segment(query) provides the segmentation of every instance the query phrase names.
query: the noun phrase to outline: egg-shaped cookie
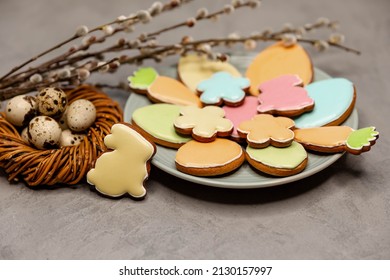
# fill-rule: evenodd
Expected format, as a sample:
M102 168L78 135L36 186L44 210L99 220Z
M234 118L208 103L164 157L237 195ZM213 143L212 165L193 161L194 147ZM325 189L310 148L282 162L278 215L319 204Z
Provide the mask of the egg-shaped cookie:
M146 133L152 138L154 142L160 145L171 148L178 148L184 144L192 139L190 136L183 136L176 133L173 123L176 118L179 117L180 113L181 107L176 105L170 104L154 104L139 108L135 110L132 116L132 123L141 129Z
M250 94L257 96L259 93L258 86L262 83L282 75L291 74L299 76L305 86L313 80L313 68L310 57L301 45L297 44L286 48L282 43L279 42L266 48L257 55L247 69L246 73L246 77L251 81Z
M244 161L245 157L244 153L240 145L235 142L230 140L217 138L215 141L207 143L198 142L194 140L187 143L180 148L177 153L175 158L176 168L181 172L196 176L215 176L225 174L233 171L240 167Z

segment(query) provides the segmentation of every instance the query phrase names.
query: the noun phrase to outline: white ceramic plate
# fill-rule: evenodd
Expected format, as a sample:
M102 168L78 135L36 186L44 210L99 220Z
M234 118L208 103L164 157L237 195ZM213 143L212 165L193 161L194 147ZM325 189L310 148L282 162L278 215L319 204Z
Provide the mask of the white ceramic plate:
M251 168L246 162L235 172L226 176L212 177L198 177L186 174L178 171L175 166L175 158L176 150L158 146L157 152L152 161L152 164L162 170L172 175L185 180L200 184L216 187L238 189L258 188L275 186L288 183L302 179L317 173L326 168L343 156L343 154L325 155L309 154L308 159L308 164L305 170L297 175L281 178L276 178L258 173ZM149 105L152 103L144 96L136 94L131 94L126 103L124 111L124 115L125 121L130 122L132 114L137 108ZM245 56L232 56L231 63L235 65L239 70L244 70L252 58ZM358 128L358 114L356 108L344 124L356 129ZM158 69L161 74L174 77L176 76L176 67L165 67L167 68ZM315 81L331 78L330 76L319 69L315 69Z

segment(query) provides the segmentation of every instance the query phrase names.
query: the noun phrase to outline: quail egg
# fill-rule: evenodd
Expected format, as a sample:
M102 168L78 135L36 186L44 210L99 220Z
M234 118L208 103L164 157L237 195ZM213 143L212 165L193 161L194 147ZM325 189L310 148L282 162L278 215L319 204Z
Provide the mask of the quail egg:
M28 127L25 127L22 131L21 133L21 137L23 141L27 144L30 144L28 138Z
M66 118L68 126L72 131L80 132L86 130L95 122L96 116L96 109L92 102L85 99L80 99L71 103L68 107Z
M39 149L49 149L56 148L59 144L61 133L61 129L59 125L53 118L46 116L40 116L33 118L30 122L28 126L28 138L29 142Z
M36 98L34 96L21 95L14 97L7 103L5 115L6 120L16 126L26 126L32 118L36 116L37 110L36 112L37 106Z
M37 96L38 110L41 115L49 116L54 118L58 118L62 115L66 108L67 104L67 97L64 91L60 89L52 87L48 87L50 88L45 88L41 90Z
M68 112L67 107L65 111L62 115L58 120L58 125L59 123L60 127L63 131L69 128L67 124L66 115L67 117L67 110Z
M61 147L68 146L74 146L79 144L83 141L85 134L79 134L75 133L68 129L62 131L60 139L60 145Z

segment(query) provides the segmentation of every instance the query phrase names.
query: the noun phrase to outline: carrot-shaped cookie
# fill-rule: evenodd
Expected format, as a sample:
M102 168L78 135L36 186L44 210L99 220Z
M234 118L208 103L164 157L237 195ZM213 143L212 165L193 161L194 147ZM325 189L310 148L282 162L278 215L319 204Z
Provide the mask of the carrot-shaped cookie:
M294 138L294 132L291 130L294 126L294 121L288 118L284 117L275 117L271 115L267 114L262 114L254 116L251 120L241 122L237 129L238 133L242 138L246 138L249 146L253 148L264 148L270 145L277 147L286 147L290 145Z
M134 72L133 76L128 77L129 86L133 91L137 93L146 94L151 101L157 103L166 103L178 105L194 105L201 108L201 104L199 100L199 97L190 90L184 85L178 81L172 78L164 76L160 76L155 69L148 67L146 68L141 68Z
M375 144L375 142L379 136L379 132L374 127L370 127L354 130L347 126L329 126L327 127L322 127L302 129L298 129L294 130L295 136L295 140L303 145L306 149L319 152L328 153L337 153L346 151L353 154L357 155L370 150L370 147Z

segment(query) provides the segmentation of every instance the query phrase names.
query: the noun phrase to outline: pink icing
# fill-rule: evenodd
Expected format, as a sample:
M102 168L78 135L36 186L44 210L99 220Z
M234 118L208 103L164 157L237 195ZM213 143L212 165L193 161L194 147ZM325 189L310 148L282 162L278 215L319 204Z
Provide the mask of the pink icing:
M296 75L283 75L281 76L263 83L259 87L261 93L258 98L260 104L257 109L259 113L266 113L270 111L283 111L300 110L313 105L315 101L309 97L307 91L303 88L298 85L302 85L302 80Z
M241 106L235 107L224 106L223 109L225 112L225 118L231 120L234 126L234 128L231 136L235 138L239 138L239 136L237 130L238 125L242 122L250 119L257 114L258 98L254 96L249 96L245 97L244 102Z

